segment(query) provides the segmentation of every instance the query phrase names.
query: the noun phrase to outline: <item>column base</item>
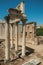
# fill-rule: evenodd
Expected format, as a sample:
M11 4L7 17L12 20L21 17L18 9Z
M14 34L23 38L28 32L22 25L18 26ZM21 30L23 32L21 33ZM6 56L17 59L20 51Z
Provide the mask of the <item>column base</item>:
M22 58L26 56L27 55L21 55Z
M11 60L4 60L4 63L6 63L10 61Z

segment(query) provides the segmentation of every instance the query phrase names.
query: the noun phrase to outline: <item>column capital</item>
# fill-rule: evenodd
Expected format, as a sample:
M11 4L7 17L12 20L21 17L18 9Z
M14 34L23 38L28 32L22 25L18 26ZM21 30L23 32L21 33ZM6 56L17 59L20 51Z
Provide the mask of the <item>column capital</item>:
M18 22L14 23L17 25L18 25Z
M8 23L10 19L10 17L9 16L10 15L4 17L4 18Z
M22 20L23 25L25 25L26 24L26 20Z
M25 23L27 22L23 22L23 25L27 24Z
M13 26L13 24L10 25Z

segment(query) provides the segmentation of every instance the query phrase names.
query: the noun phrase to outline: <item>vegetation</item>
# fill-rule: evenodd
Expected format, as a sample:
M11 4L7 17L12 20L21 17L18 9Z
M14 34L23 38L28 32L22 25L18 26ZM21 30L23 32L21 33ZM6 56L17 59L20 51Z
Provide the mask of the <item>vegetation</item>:
M40 28L36 29L36 35L39 36L43 36L43 28Z

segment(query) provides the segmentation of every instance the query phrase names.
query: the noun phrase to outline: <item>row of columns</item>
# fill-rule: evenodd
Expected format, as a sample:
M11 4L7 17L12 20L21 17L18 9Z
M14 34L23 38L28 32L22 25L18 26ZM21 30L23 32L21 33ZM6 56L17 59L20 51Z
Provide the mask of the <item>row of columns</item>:
M25 31L26 27L24 23L23 26L23 33L22 44L22 56L25 56L25 44L26 46L25 41L26 41L25 38ZM16 24L16 40L15 47L15 51L18 51L18 24Z
M9 23L9 19L6 19L5 28L5 60L10 60L10 36ZM25 56L25 23L23 26L23 32L22 45L22 56ZM16 40L15 47L15 51L18 51L18 22L16 25ZM12 37L13 39L12 34L12 30L13 28L11 24L11 49L13 46L13 42Z

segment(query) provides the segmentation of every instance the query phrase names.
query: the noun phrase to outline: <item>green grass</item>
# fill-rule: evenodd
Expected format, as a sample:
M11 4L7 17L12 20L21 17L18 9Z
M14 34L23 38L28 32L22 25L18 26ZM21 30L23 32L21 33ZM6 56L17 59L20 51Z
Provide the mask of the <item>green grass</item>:
M39 36L43 36L43 28L40 28L36 29L36 35Z

